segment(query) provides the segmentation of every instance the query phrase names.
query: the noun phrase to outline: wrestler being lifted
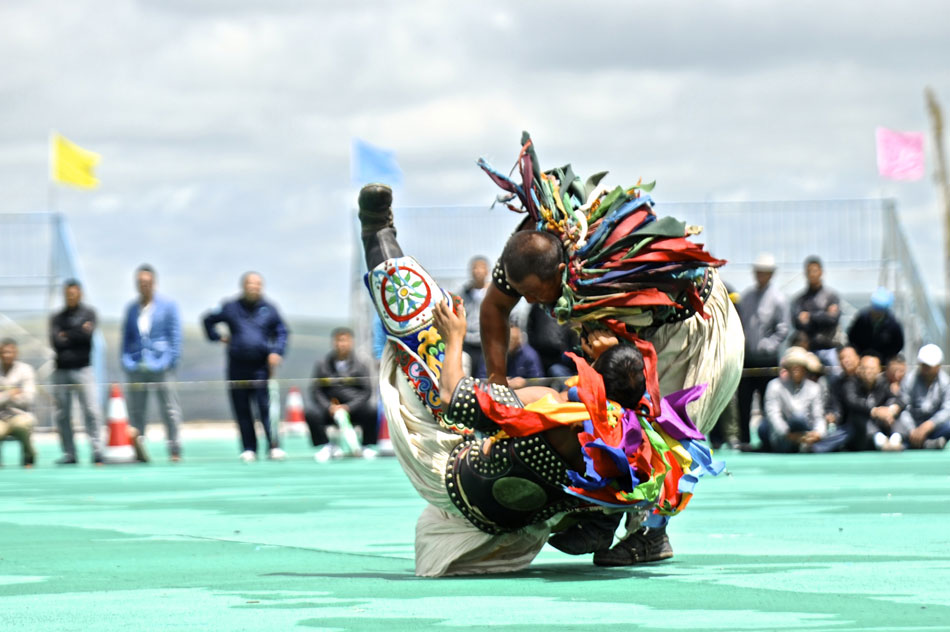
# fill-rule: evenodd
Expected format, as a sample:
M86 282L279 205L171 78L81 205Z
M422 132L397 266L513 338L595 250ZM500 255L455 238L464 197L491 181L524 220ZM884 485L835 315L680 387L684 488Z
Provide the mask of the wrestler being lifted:
M359 201L368 288L389 338L381 361L380 390L397 458L416 490L428 503L416 525L416 574L431 576L513 571L527 566L547 540L554 525L575 514L634 511L669 516L687 505L696 478L710 471L709 453L698 440L703 438L685 415L686 396L653 415L646 385L655 380L636 346L607 335L594 336L588 348L595 366L577 357L578 375L565 395L539 386L516 390L463 376L460 352L466 324L463 308L413 258L402 255L392 221L390 189L381 185L369 185L361 191Z

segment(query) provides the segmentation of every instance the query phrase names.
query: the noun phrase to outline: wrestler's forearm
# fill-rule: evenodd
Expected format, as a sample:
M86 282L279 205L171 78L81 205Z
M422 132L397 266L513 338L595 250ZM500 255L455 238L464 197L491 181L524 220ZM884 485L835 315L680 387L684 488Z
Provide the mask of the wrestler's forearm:
M493 286L490 286L480 309L480 328L483 356L486 367L487 377L492 383L507 384L507 353L509 337L509 319L512 309L517 302L517 298L506 296Z
M462 337L447 341L444 353L444 357L440 377L440 397L443 403L446 407L451 403L451 399L458 384L465 376L462 363Z

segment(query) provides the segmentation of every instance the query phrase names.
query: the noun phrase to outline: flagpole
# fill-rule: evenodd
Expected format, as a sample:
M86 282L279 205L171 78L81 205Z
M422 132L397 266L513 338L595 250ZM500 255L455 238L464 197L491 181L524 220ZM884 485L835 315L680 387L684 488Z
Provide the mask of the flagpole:
M945 318L945 332L944 348L946 352L950 353L950 182L948 178L946 160L943 142L943 121L942 112L933 90L928 87L925 92L928 107L932 122L936 157L935 179L940 190L943 204L945 283L944 308Z

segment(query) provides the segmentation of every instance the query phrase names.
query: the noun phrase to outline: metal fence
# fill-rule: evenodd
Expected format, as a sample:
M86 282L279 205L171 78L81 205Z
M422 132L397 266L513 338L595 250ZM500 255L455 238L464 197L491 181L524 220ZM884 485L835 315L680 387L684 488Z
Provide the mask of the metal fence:
M61 213L0 213L0 337L11 336L17 340L20 351L20 359L34 366L41 381L46 380L53 371L53 353L48 344L46 322L51 312L62 305L61 290L63 282L70 279L84 280L81 268L67 220ZM97 382L105 382L105 341L100 331L96 331L93 340L92 362ZM35 411L41 425L51 425L52 407L50 399L41 392ZM104 390L100 390L100 406L104 398Z
M905 327L906 350L913 350L923 343L944 341L944 323L924 283L900 223L896 202L888 199L677 203L658 202L656 209L659 215L670 215L704 228L696 240L704 243L710 252L729 261L722 271L723 279L739 292L753 284L752 263L761 252L774 254L778 267L773 282L790 298L804 289L803 260L814 254L823 259L826 285L838 291L842 298L842 327L846 326L855 312L868 303L871 292L882 284L896 293L894 311ZM468 279L467 264L472 255L486 255L490 260L500 254L505 240L523 217L501 208L490 210L486 207L407 208L395 209L395 220L404 253L415 255L439 283L455 291ZM361 280L365 271L357 227L354 231L354 257L353 317L365 327L362 339L367 340L372 308Z

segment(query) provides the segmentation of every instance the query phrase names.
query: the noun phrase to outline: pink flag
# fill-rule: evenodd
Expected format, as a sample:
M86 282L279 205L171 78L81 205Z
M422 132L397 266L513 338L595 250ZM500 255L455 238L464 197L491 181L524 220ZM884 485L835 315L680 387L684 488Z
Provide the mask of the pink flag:
M897 180L920 180L924 175L924 152L923 148L924 136L923 132L898 132L879 126L876 131L878 171L881 176Z

